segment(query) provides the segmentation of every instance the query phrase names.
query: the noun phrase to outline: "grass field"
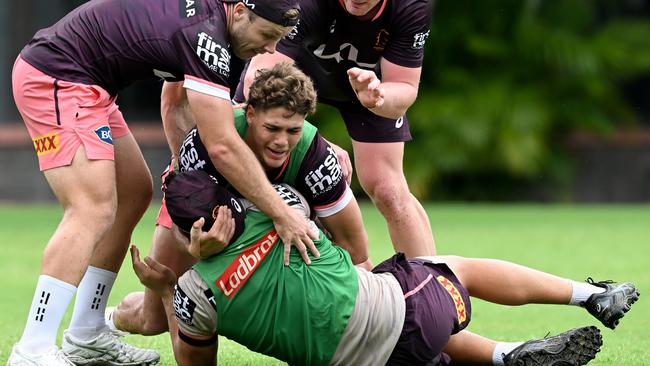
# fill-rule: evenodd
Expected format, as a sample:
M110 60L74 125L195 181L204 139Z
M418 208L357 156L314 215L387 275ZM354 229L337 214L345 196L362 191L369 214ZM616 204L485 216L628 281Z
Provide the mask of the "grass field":
M604 347L592 365L650 365L650 307L648 303L650 284L650 206L468 205L449 205L429 204L427 208L440 254L457 254L467 256L501 258L574 279L582 280L589 276L593 278L634 281L643 294L617 330L612 331L599 325L604 335ZM57 206L34 206L0 205L0 242L2 246L0 288L0 364L5 365L13 343L20 338L38 274L41 253L46 242L58 223L60 211ZM554 334L573 327L596 324L596 320L582 309L566 306L534 305L512 308L503 307L476 300L473 304L472 322L468 330L493 338L511 341L542 337L548 333ZM383 220L371 206L363 205L364 217L371 242L371 256L375 264L388 257L392 251ZM220 365L283 365L279 361L256 354L232 342L222 339L220 343ZM167 334L156 337L128 336L128 342L158 349L162 356L162 365L175 365ZM126 293L141 288L127 259L111 295L111 304L116 304ZM145 254L149 246L155 210L151 208L136 230L133 240ZM69 321L69 310L64 324Z

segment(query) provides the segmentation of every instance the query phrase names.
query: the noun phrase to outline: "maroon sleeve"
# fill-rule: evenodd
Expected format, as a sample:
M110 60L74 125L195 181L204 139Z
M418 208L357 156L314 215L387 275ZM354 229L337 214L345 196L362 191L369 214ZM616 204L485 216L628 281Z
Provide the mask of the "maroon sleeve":
M319 12L318 5L320 0L302 0L300 4L300 19L294 28L290 31L288 35L279 42L277 46L277 51L295 60L299 55L300 51L307 36L313 35L320 22L322 21L322 17L317 16Z
M338 202L345 194L347 187L342 175L342 168L336 157L336 153L320 134L317 134L314 139L298 171L294 186L306 199L310 206L315 209L332 205Z
M184 87L225 99L230 100L229 82L231 57L229 43L226 38L227 32L226 26L212 17L182 29L177 35L175 41L177 50L184 61L183 68L185 81Z
M382 56L387 60L398 65L406 67L419 67L423 65L424 46L429 34L433 9L433 0L413 0L397 2L396 7L391 15L394 17L392 29L396 33L391 36L390 40Z

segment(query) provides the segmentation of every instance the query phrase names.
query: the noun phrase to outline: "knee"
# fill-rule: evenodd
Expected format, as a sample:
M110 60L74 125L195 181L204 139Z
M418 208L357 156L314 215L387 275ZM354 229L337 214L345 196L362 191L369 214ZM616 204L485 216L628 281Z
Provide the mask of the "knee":
M134 210L137 210L143 212L149 207L153 196L153 182L151 176L148 171L140 172L137 177L130 176L129 178L131 181L128 186L125 186L119 195L120 201L120 205L124 204Z
M81 224L84 228L91 228L95 231L102 233L107 232L113 224L116 218L117 200L114 196L103 200L81 200L73 205L65 207L64 212L64 218Z
M364 188L378 209L384 213L397 212L401 210L405 205L405 203L410 201L413 197L410 192L405 180L395 178L397 179L384 179L371 181L364 185Z

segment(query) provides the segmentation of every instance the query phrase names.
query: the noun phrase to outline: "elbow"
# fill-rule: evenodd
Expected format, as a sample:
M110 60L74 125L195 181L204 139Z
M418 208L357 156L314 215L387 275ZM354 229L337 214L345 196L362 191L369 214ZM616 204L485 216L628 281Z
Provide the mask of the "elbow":
M362 264L369 260L369 258L367 252L363 253L350 253L351 259L354 265L357 265Z

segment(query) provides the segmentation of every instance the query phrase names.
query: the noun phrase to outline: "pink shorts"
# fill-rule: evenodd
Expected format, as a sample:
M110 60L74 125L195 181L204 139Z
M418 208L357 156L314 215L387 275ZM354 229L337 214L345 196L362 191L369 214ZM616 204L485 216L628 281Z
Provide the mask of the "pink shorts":
M156 221L156 225L158 226L159 225L164 227L168 229L171 229L173 224L172 220L167 210L166 205L164 199L163 199L161 203L161 207L160 207Z
M62 166L70 165L81 144L84 146L87 158L93 160L114 160L113 138L118 138L128 134L129 130L120 111L115 103L115 97L111 97L107 91L96 85L87 85L59 80L47 75L30 65L19 56L14 65L12 75L12 84L15 103L23 119L34 144L41 171Z

